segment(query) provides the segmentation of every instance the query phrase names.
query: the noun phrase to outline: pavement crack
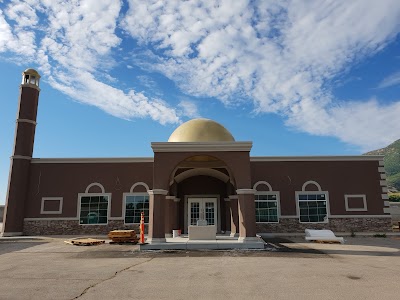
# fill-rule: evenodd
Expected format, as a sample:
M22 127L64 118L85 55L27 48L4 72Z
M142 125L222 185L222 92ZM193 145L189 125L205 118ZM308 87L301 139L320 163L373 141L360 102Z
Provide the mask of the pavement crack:
M114 278L119 274L133 267L134 267L147 263L154 259L152 258L151 258L147 260L136 264L133 264L125 268L115 272L113 275L98 282L88 286L81 294L71 299L78 299L80 298L87 293L90 289L95 287L98 285Z

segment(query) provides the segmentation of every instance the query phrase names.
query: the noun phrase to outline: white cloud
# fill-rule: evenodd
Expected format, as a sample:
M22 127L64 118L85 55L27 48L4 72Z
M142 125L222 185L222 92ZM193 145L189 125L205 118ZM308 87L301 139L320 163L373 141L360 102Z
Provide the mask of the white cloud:
M385 88L393 86L400 85L400 72L396 72L383 79L378 86L378 88Z
M95 106L115 116L127 119L149 117L163 124L180 122L177 113L167 103L159 99L150 99L141 93L137 93L132 88L125 92L103 82L115 83L117 79L109 75L108 71L116 64L112 57L112 50L120 44L121 40L115 33L121 7L121 1L106 0L66 1L62 0L22 1L14 0L6 6L4 16L0 10L0 52L10 51L19 54L25 59L24 63L38 63L43 76L52 86L80 102ZM37 12L46 17L38 21Z
M121 15L122 1L106 0L65 1L61 0L12 0L0 14L0 52L11 52L29 62L37 62L41 71L53 86L78 101L98 107L111 114L125 119L149 117L162 123L178 122L181 115L198 116L197 106L192 102L182 101L176 109L159 99L152 99L129 88L124 91L103 82L115 83L109 74L118 63L115 55L123 50L134 53L131 61L123 60L129 70L138 66L164 74L186 93L195 96L217 97L227 105L251 104L257 113L277 113L284 117L287 125L311 134L335 136L341 140L368 149L379 147L400 137L400 123L392 122L392 114L400 114L399 102L384 104L378 98L353 101L333 98L331 87L339 75L348 70L354 63L383 49L400 32L400 5L398 0L308 1L293 0L285 1L261 0L257 1L240 1L220 0L188 1L128 0L129 8L126 15ZM123 48L130 43L121 43L128 33L140 45L134 49ZM381 81L380 87L398 84L398 73ZM122 36L117 36L117 26L124 30ZM393 129L390 133L382 134L388 125Z
M196 103L187 99L184 99L179 102L178 106L181 110L182 112L181 114L190 118L196 118L200 117L200 115Z
M144 3L138 0L129 0L129 9L122 23L126 31L144 45L150 45L157 50L145 58L144 65L160 72L176 82L182 90L192 95L215 96L227 104L250 99L258 113L277 113L285 117L289 125L311 134L332 135L346 142L365 148L381 146L400 136L400 124L393 123L393 134L381 135L387 125L381 122L382 116L393 111L400 112L398 103L384 105L377 101L354 102L334 99L329 88L330 83L353 63L379 51L400 32L400 3L396 0L388 0L381 2L361 0L347 1L251 1L204 1L166 2L162 5L156 0ZM350 119L345 116L356 108L357 112ZM360 124L364 124L365 132L361 134Z

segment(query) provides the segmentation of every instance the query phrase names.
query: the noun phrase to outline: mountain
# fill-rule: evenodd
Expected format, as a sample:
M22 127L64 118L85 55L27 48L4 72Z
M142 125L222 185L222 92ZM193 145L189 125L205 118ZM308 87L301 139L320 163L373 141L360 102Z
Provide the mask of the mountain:
M400 139L393 143L388 146L384 148L368 152L363 155L384 155L385 170L387 175L387 180L389 189L396 189L398 192L400 189Z

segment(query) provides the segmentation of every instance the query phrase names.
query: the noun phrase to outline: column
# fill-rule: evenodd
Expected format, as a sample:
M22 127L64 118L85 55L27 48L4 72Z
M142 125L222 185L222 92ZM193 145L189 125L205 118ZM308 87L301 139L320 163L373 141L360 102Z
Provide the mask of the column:
M172 237L172 233L174 222L174 204L173 200L175 199L175 196L166 196L165 207L165 237Z
M159 189L148 190L149 196L149 225L147 243L159 243L166 242L165 237L165 214L166 198L167 190Z
M225 204L225 233L230 233L231 224L231 220L230 203L230 199L228 198L224 198Z
M230 203L230 211L231 227L231 231L230 236L233 237L238 237L239 235L239 225L238 206L238 195L231 195L230 197L229 195Z
M173 206L173 229L176 230L181 229L179 223L179 206L180 198L174 198L172 206Z
M239 238L238 240L243 242L250 241L254 241L258 240L256 237L256 229L255 206L255 197L254 199L255 190L251 189L237 189L238 198L238 202L239 224Z

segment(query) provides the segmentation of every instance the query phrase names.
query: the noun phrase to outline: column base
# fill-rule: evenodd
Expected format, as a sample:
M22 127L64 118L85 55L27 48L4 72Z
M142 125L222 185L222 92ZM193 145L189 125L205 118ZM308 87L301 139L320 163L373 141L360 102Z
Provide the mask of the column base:
M165 238L172 238L173 237L172 233L165 233Z
M166 243L166 239L164 238L149 238L145 241L150 244L161 243Z
M0 232L0 236L5 237L21 236L24 234L21 232L2 232L1 234Z
M249 242L261 242L260 239L261 238L255 237L239 237L238 240L238 242L244 242L242 243Z
M237 233L231 232L230 235L230 237L239 237L239 233Z

